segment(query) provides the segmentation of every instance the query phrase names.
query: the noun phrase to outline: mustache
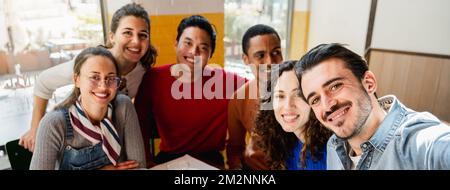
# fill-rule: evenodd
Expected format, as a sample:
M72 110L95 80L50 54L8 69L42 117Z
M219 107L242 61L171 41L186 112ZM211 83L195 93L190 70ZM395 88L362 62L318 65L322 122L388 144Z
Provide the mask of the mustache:
M349 102L345 102L343 103L337 104L331 107L329 111L327 111L323 114L323 118L321 118L325 121L327 117L337 110L343 107L347 106L351 106L352 104L352 103L348 101Z

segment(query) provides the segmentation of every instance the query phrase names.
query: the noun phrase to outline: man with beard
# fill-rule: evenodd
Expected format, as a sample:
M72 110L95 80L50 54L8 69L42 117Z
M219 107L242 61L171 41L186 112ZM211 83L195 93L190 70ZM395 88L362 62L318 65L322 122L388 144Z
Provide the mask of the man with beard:
M329 140L327 147L327 169L355 169L359 170L378 169L399 169L404 170L423 169L450 169L450 127L442 123L438 118L427 112L417 112L405 107L395 96L390 95L377 99L375 92L377 88L377 82L374 74L368 70L368 65L360 56L339 44L334 43L330 44L322 44L309 51L296 65L296 72L300 77L303 96L314 112L319 121L335 133Z

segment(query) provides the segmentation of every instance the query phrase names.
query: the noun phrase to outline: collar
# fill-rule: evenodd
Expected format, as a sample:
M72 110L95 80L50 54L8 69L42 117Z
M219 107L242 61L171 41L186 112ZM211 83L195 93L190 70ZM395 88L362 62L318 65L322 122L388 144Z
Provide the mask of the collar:
M380 106L388 113L373 136L369 140L365 142L360 145L364 155L365 154L375 148L379 151L383 152L388 144L393 138L397 129L400 125L406 114L406 110L403 104L402 105L394 95L389 95L378 99ZM348 154L350 146L347 141L340 138L334 135L330 139L331 145L333 149L337 152L344 167L345 168L350 168L350 158Z
M401 122L406 115L406 109L404 109L404 105L393 95L388 95L383 97L378 100L380 105L387 113L386 117L384 119L375 133L368 142L372 145L377 149L383 152L389 142L394 138L395 132L398 128L400 126ZM362 147L365 144L363 143Z
M144 73L148 70L145 67L144 68L140 62L138 62L134 69L130 71L127 75L122 76L122 78L127 78L125 79L129 81L131 77L132 78L134 75L135 77L137 73Z

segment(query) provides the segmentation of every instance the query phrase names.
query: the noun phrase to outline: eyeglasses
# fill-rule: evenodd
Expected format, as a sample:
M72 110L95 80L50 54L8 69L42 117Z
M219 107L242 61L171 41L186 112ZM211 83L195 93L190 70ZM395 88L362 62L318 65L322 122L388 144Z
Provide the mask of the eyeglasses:
M105 87L110 88L118 88L119 85L121 81L121 78L116 76L113 77L109 76L111 77L107 77L104 79L105 83ZM100 87L101 81L103 81L100 76L94 75L96 76L92 76L88 77L89 81L90 81L90 85L94 87Z

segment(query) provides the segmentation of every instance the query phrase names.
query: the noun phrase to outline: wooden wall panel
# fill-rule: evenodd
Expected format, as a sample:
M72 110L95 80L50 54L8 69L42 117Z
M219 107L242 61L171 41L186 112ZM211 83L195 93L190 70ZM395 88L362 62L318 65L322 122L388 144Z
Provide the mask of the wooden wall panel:
M438 87L438 90L436 94L436 99L434 102L434 112L437 115L443 116L442 119L447 120L445 121L450 122L450 59L445 59L447 60L442 60L442 64Z
M417 111L427 111L432 113L442 120L450 121L450 91L450 58L433 57L422 55L406 53L371 50L369 68L375 73L378 83L378 88L377 93L379 97L389 94L394 94L407 106Z

